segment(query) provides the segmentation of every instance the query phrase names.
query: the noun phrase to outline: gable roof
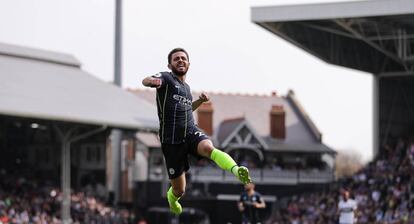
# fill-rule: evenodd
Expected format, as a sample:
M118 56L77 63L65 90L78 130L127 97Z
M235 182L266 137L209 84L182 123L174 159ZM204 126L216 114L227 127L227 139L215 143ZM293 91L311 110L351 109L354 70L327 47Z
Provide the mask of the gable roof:
M70 55L11 45L5 44L0 44L0 115L70 122L76 123L98 125L130 129L157 131L158 127L158 120L156 116L156 109L153 105L131 93L111 84L98 79L81 69L79 61Z
M227 119L221 122L221 123L218 128L216 136L217 136L217 140L220 144L224 142L235 129L237 127L241 125L244 120L244 118L243 117L238 117L240 118Z
M321 133L305 110L296 97L293 91L289 89L286 99L290 104L295 112L300 116L298 116L303 122L314 137L316 139L319 141L322 141L322 135Z
M288 96L243 94L223 93L216 93L212 92L208 93L211 99L213 110L213 135L217 132L219 126L222 121L230 119L244 117L251 125L258 135L264 137L270 135L270 111L273 104L282 105L286 113L286 137L285 142L301 142L305 143L312 142L321 142L321 134L304 110L295 97L293 91L289 91ZM131 89L129 90L151 103L155 105L155 91L151 89ZM192 92L194 97L199 95L199 92ZM197 122L197 113L193 113L194 117Z
M230 119L222 121L218 128L218 130L216 136L217 140L221 147L226 148L231 142L239 133L245 127L248 131L256 141L257 142L253 143L261 146L261 148L267 149L268 147L265 141L263 141L261 137L257 135L256 131L252 128L248 121L244 118L237 118L233 119ZM239 139L243 141L247 139ZM243 138L243 135L239 137ZM244 144L248 144L246 141Z

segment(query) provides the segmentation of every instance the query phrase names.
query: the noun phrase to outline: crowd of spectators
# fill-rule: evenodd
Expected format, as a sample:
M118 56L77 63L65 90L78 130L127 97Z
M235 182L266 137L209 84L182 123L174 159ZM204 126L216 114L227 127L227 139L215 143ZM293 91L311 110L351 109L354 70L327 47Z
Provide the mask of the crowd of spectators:
M47 224L51 223L56 224L62 223L60 217L60 207L63 196L56 184L50 181L40 180L29 175L23 175L20 171L0 169L0 224L6 224L10 223L17 224ZM105 223L124 224L134 223L134 213L126 209L119 209L108 206L99 198L88 192L76 192L72 191L71 196L71 215L73 223L107 224Z
M345 189L350 191L358 205L355 215L358 223L409 224L414 224L414 145L413 141L407 141L399 140L394 146L385 145L376 159L371 162L352 176L343 178L334 183L326 192L303 195L298 195L280 200L276 203L272 214L266 223L271 224L287 223L294 224L323 224L338 223L338 218L337 205L340 198L340 192Z
M324 192L296 195L278 200L273 207L273 212L265 223L272 224L329 224L338 223L338 215L337 207L340 197L341 190L346 189L350 191L352 196L356 201L358 205L355 215L358 223L403 224L414 224L414 141L406 141L400 140L393 145L385 145L375 159L350 177L343 178L334 183ZM62 200L62 194L57 183L41 180L30 175L11 169L0 169L0 224L12 223L23 224L29 223L40 224L52 223L56 224L61 223L60 214L60 207ZM130 224L135 220L134 213L126 209L115 208L105 204L103 199L93 194L93 190L77 192L73 191L71 195L71 216L74 223L104 224L109 223Z

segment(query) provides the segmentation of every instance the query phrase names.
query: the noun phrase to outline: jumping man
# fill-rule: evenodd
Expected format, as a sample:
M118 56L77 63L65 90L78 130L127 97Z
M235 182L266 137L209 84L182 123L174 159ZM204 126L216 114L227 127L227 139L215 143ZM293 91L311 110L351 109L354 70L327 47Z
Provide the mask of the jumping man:
M188 154L192 155L199 159L204 157L213 160L219 167L232 173L244 184L250 183L251 181L247 167L238 166L234 160L226 153L214 147L210 139L195 125L192 112L196 110L201 104L208 101L209 97L206 93L202 93L197 100L193 101L189 85L185 81L187 72L190 66L188 53L183 48L174 48L168 55L168 67L172 72L161 72L155 75L144 78L142 84L147 87L157 88L156 100L157 102L158 115L160 124L159 135L169 177L171 185L167 193L167 198L171 212L178 215L182 212L182 208L178 201L184 195L186 183L185 174L189 169Z

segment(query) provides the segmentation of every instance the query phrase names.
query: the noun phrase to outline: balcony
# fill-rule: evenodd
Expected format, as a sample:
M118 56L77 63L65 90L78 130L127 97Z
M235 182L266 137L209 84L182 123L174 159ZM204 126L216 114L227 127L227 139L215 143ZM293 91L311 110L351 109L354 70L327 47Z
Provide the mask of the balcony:
M262 184L279 184L288 185L318 183L328 183L334 181L334 175L333 171L329 170L284 170L260 169L254 168L256 169L249 169L251 177L255 183ZM238 181L235 176L230 173L215 167L207 166L209 167L192 167L189 171L191 175L191 181L196 182L200 182L204 183L208 182L229 183L237 183ZM150 180L154 181L158 181L163 179L163 175L165 172L161 174L158 169L158 175L150 175Z

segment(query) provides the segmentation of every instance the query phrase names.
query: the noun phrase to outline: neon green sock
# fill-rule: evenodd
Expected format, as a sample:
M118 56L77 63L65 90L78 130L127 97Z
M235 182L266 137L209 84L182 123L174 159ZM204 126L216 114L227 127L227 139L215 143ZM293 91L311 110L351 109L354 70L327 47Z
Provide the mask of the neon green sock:
M171 203L173 203L179 200L180 198L181 197L177 197L173 194L172 187L171 185L167 193L168 201Z
M181 214L182 212L182 208L178 201L181 198L174 195L172 190L172 186L171 186L168 191L167 194L167 198L170 208L171 212L172 212L177 215Z
M233 159L233 158L228 155L227 153L222 151L218 149L213 149L213 150L210 157L220 168L228 171L232 173L237 177L238 177L237 170L238 167L236 163Z

